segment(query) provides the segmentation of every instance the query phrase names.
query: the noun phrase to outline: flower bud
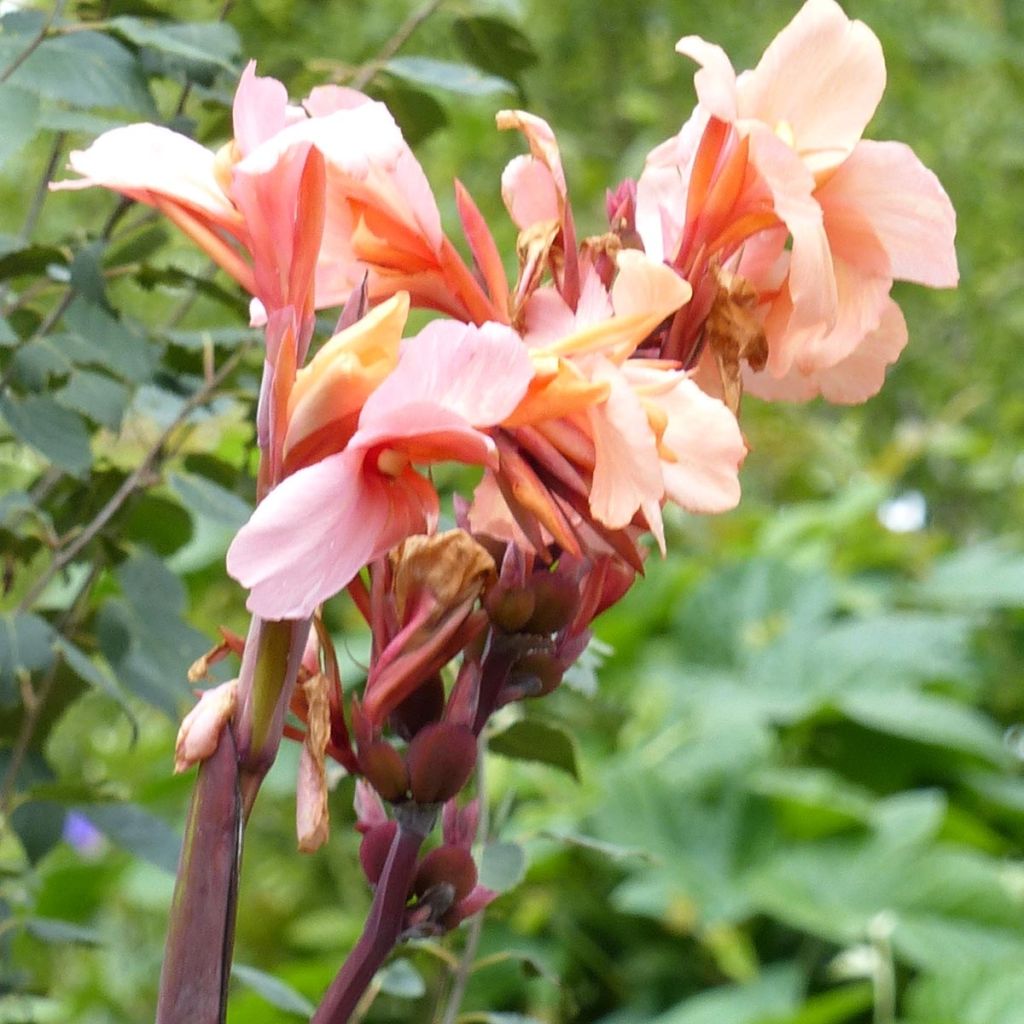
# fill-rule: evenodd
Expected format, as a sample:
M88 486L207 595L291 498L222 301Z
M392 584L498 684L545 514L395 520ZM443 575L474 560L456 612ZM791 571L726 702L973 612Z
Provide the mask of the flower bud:
M431 851L419 865L413 885L413 892L421 897L433 887L446 883L452 886L454 894L453 903L464 898L473 890L477 880L477 870L472 857L466 849L454 846L443 845Z
M390 849L398 828L397 822L390 820L382 824L374 826L365 833L360 845L359 854L361 865L369 883L375 887L383 871Z
M476 738L470 727L442 722L428 725L417 734L410 745L407 757L413 799L420 804L442 803L456 795L470 778L476 763L477 747Z
M366 779L384 799L392 803L406 798L409 787L409 772L401 755L388 743L379 739L359 751L359 765Z
M174 771L180 773L197 763L210 757L216 749L223 729L234 713L237 699L237 678L201 693L198 702L183 719L176 739Z

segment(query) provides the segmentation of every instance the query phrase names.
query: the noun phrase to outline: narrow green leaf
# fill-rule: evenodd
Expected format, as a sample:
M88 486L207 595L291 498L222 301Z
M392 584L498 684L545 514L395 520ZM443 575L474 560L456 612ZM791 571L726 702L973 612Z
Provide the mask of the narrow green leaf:
M181 845L181 837L169 824L136 805L125 803L81 805L75 809L88 819L114 843L144 860L172 874L176 873Z
M69 944L77 944L97 946L104 942L97 929L66 921L50 918L28 918L25 923L26 930L37 938L47 943L62 945Z
M481 96L515 91L515 86L505 79L484 73L469 65L426 57L411 56L391 58L385 65L385 70L398 77L421 86L438 88L464 95Z
M85 423L77 413L60 405L47 395L41 394L19 399L12 397L0 398L0 411L14 435L22 442L34 448L56 465L76 477L84 477L91 464L90 436Z
M132 726L133 742L138 738L138 721L124 694L114 680L73 643L65 637L56 635L53 645L54 649L76 675L89 685L113 699L125 714Z
M562 770L574 778L579 779L574 743L568 733L556 727L531 719L527 719L516 722L501 733L490 738L489 747L492 751L513 759L543 763Z
M308 999L289 985L275 977L249 965L234 963L231 968L232 977L254 991L265 1000L276 1008L293 1015L308 1018L313 1014L316 1008Z
M5 318L0 317L0 348L12 348L19 344L19 339Z
M208 479L194 474L172 473L169 479L170 486L174 489L190 513L208 518L237 530L249 519L252 511L249 504L236 495Z
M912 589L912 594L917 600L952 608L975 609L989 609L1024 606L1024 554L1009 550L1003 543L980 544L957 551L937 563L928 577Z

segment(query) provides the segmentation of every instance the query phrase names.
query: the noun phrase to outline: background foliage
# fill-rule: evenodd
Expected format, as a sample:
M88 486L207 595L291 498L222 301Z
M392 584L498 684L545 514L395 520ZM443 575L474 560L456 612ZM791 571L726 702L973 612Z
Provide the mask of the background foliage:
M744 406L750 444L742 508L718 520L674 519L670 556L611 614L574 685L501 727L487 770L492 818L484 881L512 892L490 908L462 1010L464 1021L600 1021L604 1024L1019 1024L1024 1017L1024 695L1024 563L1019 525L1024 507L1023 223L1024 10L1013 0L847 0L846 10L874 27L887 53L891 83L870 135L908 140L945 183L960 213L961 290L942 294L902 289L913 342L880 396L862 409ZM0 4L0 862L0 1022L131 1022L151 1016L180 827L191 779L169 775L175 723L190 699L183 670L223 625L244 628L243 597L223 573L223 550L253 501L251 416L260 363L239 293L162 220L103 193L46 193L70 150L112 124L158 118L216 145L228 132L227 105L244 56L286 81L295 96L324 79L362 83L392 104L449 213L452 175L465 180L511 254L513 237L499 206L498 174L520 143L493 131L495 109L524 104L557 129L582 231L600 231L604 187L639 171L645 151L676 130L692 106L691 67L671 52L676 37L695 31L726 46L738 67L749 66L797 6L788 2L456 0L414 8L397 0L259 0L222 6L202 0L83 0L43 7ZM349 782L337 785L331 846L310 859L295 854L292 822L295 751L286 748L259 802L246 851L231 1020L258 1023L299 1019L324 988L359 929L369 896L356 866ZM366 1020L440 1021L465 933L401 949ZM330 621L349 656L347 679L358 684L366 641L341 601Z

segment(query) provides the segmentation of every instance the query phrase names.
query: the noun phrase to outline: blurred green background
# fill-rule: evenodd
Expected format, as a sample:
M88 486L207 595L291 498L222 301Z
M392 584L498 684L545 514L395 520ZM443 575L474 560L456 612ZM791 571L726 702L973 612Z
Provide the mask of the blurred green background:
M725 517L671 519L670 553L602 623L586 663L553 698L509 713L486 769L492 822L484 880L507 891L487 912L481 947L461 1010L463 1022L662 1024L1022 1024L1024 1020L1024 557L1020 526L1024 502L1024 132L1024 5L1015 0L848 0L844 9L871 24L886 49L890 84L868 137L906 140L941 177L959 213L960 290L943 294L897 285L912 340L881 395L862 408L743 405L749 445L742 507ZM693 106L692 66L672 52L677 37L699 32L747 68L798 7L787 0L636 0L453 0L423 7L389 0L253 0L238 3L97 1L0 7L0 1023L151 1020L180 826L193 778L170 775L176 721L190 701L183 671L225 625L244 630L243 594L225 577L222 553L253 499L251 418L260 361L238 292L163 221L102 192L45 194L68 154L110 125L155 118L219 145L237 72L250 55L299 97L317 82L362 79L393 107L428 174L453 234L452 176L465 181L510 255L515 241L500 204L499 172L522 143L493 130L495 110L520 105L549 119L558 134L580 232L602 231L604 189L640 171L646 151L676 131ZM332 843L311 858L294 851L294 748L285 747L258 805L246 848L230 1021L256 1024L303 1019L357 936L370 898L355 857L350 780L337 783ZM442 1020L465 932L400 949L364 1016L370 1022ZM347 656L346 683L358 685L367 641L341 600L329 620ZM544 763L506 755L545 726Z

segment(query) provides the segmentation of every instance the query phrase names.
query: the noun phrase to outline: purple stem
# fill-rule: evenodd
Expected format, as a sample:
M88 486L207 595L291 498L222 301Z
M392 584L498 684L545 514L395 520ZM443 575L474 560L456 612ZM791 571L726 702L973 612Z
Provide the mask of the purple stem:
M401 936L405 910L415 874L420 846L433 827L437 814L436 807L412 805L396 809L398 827L375 891L369 915L360 938L327 991L310 1024L346 1024L373 978Z
M236 749L231 729L224 728L215 753L201 764L189 811L172 905L157 1007L156 1024L221 1024L225 1015L228 977L233 943L241 831L241 803Z

